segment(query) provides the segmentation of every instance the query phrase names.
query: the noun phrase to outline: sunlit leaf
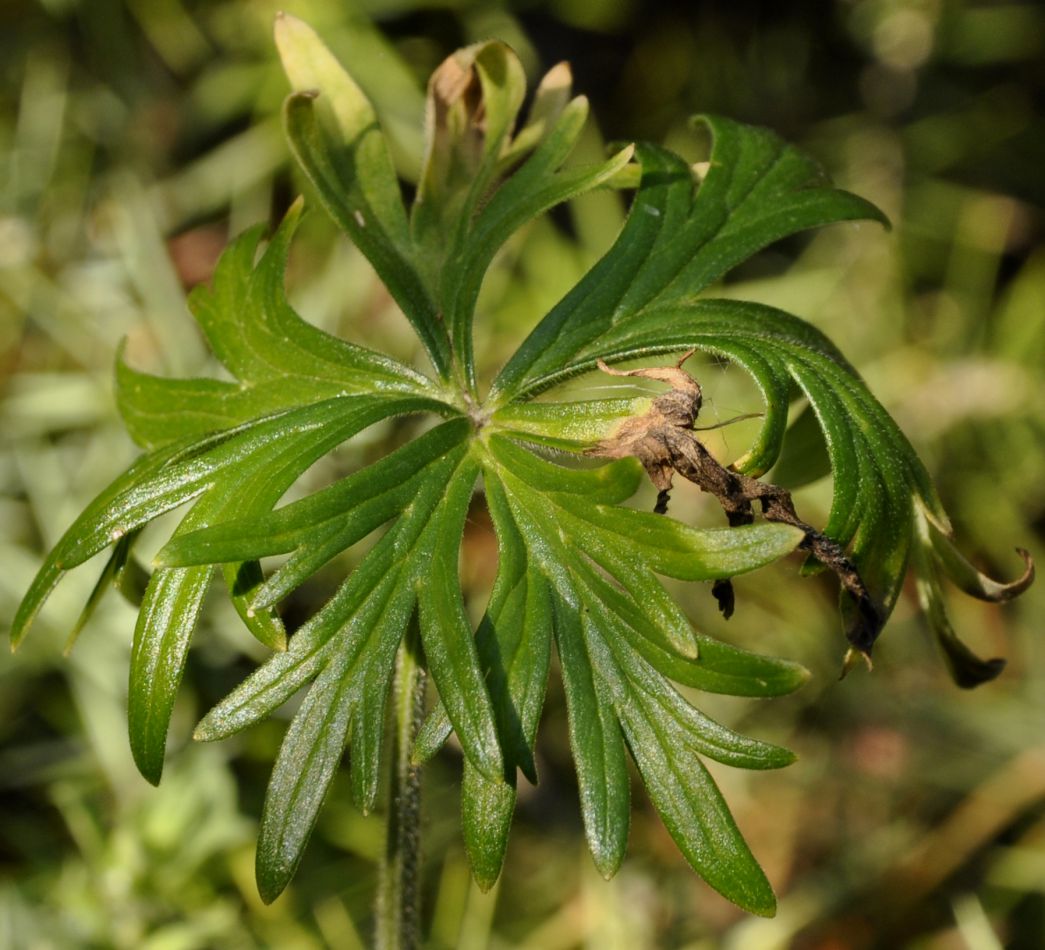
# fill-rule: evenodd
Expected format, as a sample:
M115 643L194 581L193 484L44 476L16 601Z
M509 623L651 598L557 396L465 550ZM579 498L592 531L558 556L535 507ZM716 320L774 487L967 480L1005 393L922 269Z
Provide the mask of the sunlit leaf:
M697 120L712 138L704 171L655 144L627 145L591 167L570 164L588 112L564 64L548 72L524 121L525 79L518 57L500 41L478 42L447 59L429 83L426 156L409 210L382 129L383 117L309 26L281 13L275 39L292 89L282 113L291 150L322 205L375 269L430 358L430 373L318 330L290 308L283 279L303 203L296 201L263 248L261 227L234 240L189 306L214 356L233 378L168 379L133 368L117 355L117 402L129 433L146 453L88 505L44 560L11 625L15 647L64 573L111 547L113 551L73 633L78 632L112 585L141 597L131 656L129 722L134 758L146 779L159 782L176 695L215 567L244 625L273 654L198 723L196 739L217 740L257 723L303 692L277 756L262 815L256 867L260 896L269 902L287 888L347 749L352 800L365 813L379 806L396 657L408 632L438 695L412 753L423 762L454 734L463 754L462 821L465 846L480 887L492 887L504 861L520 777L537 782L537 731L554 654L561 671L585 831L596 866L608 878L626 855L632 787L628 756L681 854L712 887L753 914L772 914L776 899L704 763L704 758L748 770L787 766L791 753L709 719L688 690L763 697L785 695L809 677L799 665L720 642L699 631L660 578L720 585L801 548L856 572L883 623L896 602L911 560L920 598L955 679L967 687L997 676L1003 662L979 659L958 640L943 610L942 575L985 600L1008 600L1031 584L1033 565L1009 585L991 581L958 554L944 510L912 446L840 351L814 326L771 307L707 296L708 287L761 249L798 231L840 221L886 219L864 199L833 188L815 162L771 133L713 116ZM789 486L833 476L833 503L825 527L783 522L733 508L729 528L698 528L631 503L651 464L636 451L596 458L623 424L645 419L662 397L603 400L536 397L573 378L625 361L673 358L697 348L750 374L765 404L761 426L744 454L716 472L735 483L775 470ZM598 187L635 188L627 221L604 257L544 316L482 394L471 337L481 287L499 251L521 227L558 204ZM473 506L486 502L498 548L496 577L474 631L461 579L462 538ZM279 611L281 602L336 558L346 577L288 639ZM301 476L332 450L386 419L389 439L375 438L331 484L317 489ZM144 528L170 512L178 521L148 574L133 558L132 545ZM674 435L698 446L691 419Z

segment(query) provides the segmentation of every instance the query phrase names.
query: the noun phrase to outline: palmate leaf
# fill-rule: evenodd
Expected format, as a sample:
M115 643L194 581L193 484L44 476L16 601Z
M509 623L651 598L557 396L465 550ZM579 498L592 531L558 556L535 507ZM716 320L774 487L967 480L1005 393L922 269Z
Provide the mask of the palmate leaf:
M785 693L803 681L802 670L736 650L703 656L687 622L648 570L692 580L735 574L775 559L793 548L799 537L784 525L758 525L739 531L699 532L653 514L600 505L600 481L606 473L578 473L544 461L496 435L489 440L491 460L485 481L499 535L514 531L524 540L533 585L550 601L550 625L560 657L570 717L571 744L577 768L585 827L596 864L605 876L614 874L623 856L628 827L629 783L624 753L625 719L629 706L651 703L650 713L661 719L667 702L673 715L690 718L692 740L703 753L736 764L784 765L790 757L734 734L700 716L675 693L655 665L658 656L681 658L676 645L681 632L694 677L706 672L717 686L723 675L740 676L750 681L764 675ZM729 895L755 911L764 912L772 905L772 895L749 853L744 861L731 861ZM466 828L466 839L489 847L503 821L494 805L476 811ZM571 530L570 515L580 509L591 517L584 530ZM616 558L607 558L607 550L618 550L625 526L632 543ZM732 833L738 852L747 853L734 827ZM742 896L741 882L761 896ZM662 799L653 799L660 812L666 814ZM686 823L682 836L697 826Z
M908 442L836 348L807 322L768 307L698 296L727 271L769 243L807 227L882 215L864 200L831 188L813 162L766 131L705 117L713 145L704 175L656 145L629 146L593 167L567 164L586 117L586 101L570 97L568 68L553 68L537 91L526 123L516 121L524 95L522 69L509 48L493 40L459 51L440 67L429 86L427 149L412 209L407 210L374 108L308 26L282 14L275 35L293 91L283 110L290 147L323 205L373 265L417 335L431 363L431 374L321 332L294 313L286 299L283 274L302 203L296 202L262 251L260 228L235 239L218 264L211 286L194 291L189 305L212 351L234 379L161 379L117 361L117 399L128 430L146 454L89 505L45 560L11 627L16 645L63 573L113 545L114 552L77 629L110 583L137 588L132 546L148 522L185 504L190 506L157 556L142 598L132 651L129 718L134 758L149 781L159 781L171 711L214 567L220 565L238 615L273 655L198 723L196 739L217 740L258 722L305 689L277 757L262 816L256 870L262 898L275 899L292 877L347 748L353 800L365 812L378 806L389 694L402 641L414 623L438 699L414 745L416 762L435 754L453 732L463 751L462 812L466 848L479 885L490 887L501 873L520 775L537 782L534 748L553 654L559 655L586 836L599 871L611 876L625 856L631 796L628 756L685 858L714 888L753 913L772 914L774 895L701 760L757 770L787 765L791 753L727 729L699 712L679 689L768 697L788 693L808 675L792 662L756 655L700 634L658 578L718 582L782 557L807 539L800 526L764 522L706 531L628 505L645 475L637 460L578 459L650 406L650 399L558 402L533 398L604 363L700 348L748 370L766 401L763 426L734 470L759 477L780 460L796 482L833 472L835 495L825 533L849 552L884 618L895 603L911 551L927 613L959 682L970 686L998 673L959 644L941 609L940 571L977 596L1005 600L1029 584L1032 574L1002 586L976 573L957 552L932 485ZM528 220L588 189L625 182L638 186L623 231L601 262L541 320L485 396L477 390L471 328L481 283L500 246ZM325 453L383 419L404 417L405 444L321 490L281 505L297 478ZM466 518L479 495L490 512L499 550L496 579L477 630L470 629L458 564ZM356 562L334 594L287 639L277 606L321 567L357 544ZM797 392L808 404L789 429L789 408ZM276 555L283 560L266 574L261 560Z
M796 423L804 444L814 443L814 459L826 453L834 480L834 498L825 534L849 550L883 618L891 613L901 589L912 545L931 546L929 529L918 527L928 517L937 537L949 537L948 521L927 473L909 441L834 345L813 326L783 311L741 301L698 298L698 294L740 260L777 238L814 225L860 217L884 219L875 208L856 196L828 187L821 172L809 159L765 131L752 130L722 118L701 118L714 137L708 169L702 180L678 157L651 145L639 148L643 177L621 236L594 269L542 320L495 380L491 399L506 402L492 417L518 433L562 447L587 437L590 445L614 430L605 404L584 406L518 402L590 369L600 360L609 363L696 348L729 360L751 374L765 402L764 422L748 451L731 465L736 471L761 476L780 458L788 431L788 409L795 386L810 403ZM963 674L950 627L931 623L959 683L970 686L1000 672L1002 665L985 666L968 653L969 670ZM1012 584L979 585L988 599L1007 599L1029 586L1034 572L1028 559L1025 574ZM956 580L963 574L952 560L948 572Z

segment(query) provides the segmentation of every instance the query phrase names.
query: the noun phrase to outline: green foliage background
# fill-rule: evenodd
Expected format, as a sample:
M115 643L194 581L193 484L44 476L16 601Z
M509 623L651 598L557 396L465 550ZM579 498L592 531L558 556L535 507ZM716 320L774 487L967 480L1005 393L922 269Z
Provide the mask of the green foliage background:
M282 4L312 23L344 60L381 79L368 92L397 122L404 152L419 131L420 83L450 49L492 35L514 45L533 77L567 57L605 139L644 137L690 152L687 116L707 110L770 126L822 158L839 184L883 206L897 228L842 226L771 249L723 289L805 315L837 342L906 431L932 471L963 544L998 576L1013 576L1017 542L1041 555L1045 429L1040 393L1045 353L1045 178L1045 14L1037 5L867 0L752 8L588 2L512 3L312 2ZM935 658L910 594L905 594L876 653L876 672L836 682L841 647L831 583L798 579L795 560L737 580L738 614L725 625L698 589L688 611L713 635L804 663L815 677L799 694L765 704L719 697L707 711L726 723L795 749L800 762L778 773L713 770L781 899L777 919L749 920L697 880L641 797L626 865L609 885L599 879L582 841L561 698L553 689L542 730L541 786L521 801L505 874L495 892L481 896L469 881L457 826L458 763L449 755L430 767L426 806L428 923L433 946L824 946L835 936L845 945L1040 946L1045 936L1045 655L1041 585L1005 609L955 596L951 619L980 653L1010 658L1003 678L970 694L956 691ZM302 184L291 171L277 116L286 88L270 38L276 3L12 0L0 11L0 565L0 618L7 623L44 550L134 453L111 403L112 352L125 335L134 364L173 376L199 371L206 353L184 308L185 289L206 278L226 237L281 213ZM93 581L89 568L70 576L43 615L40 634L0 665L0 945L35 947L351 947L365 941L380 827L335 789L298 876L285 897L264 909L253 885L253 842L262 793L283 726L275 721L218 745L189 744L192 724L260 659L217 599L192 653L164 783L154 791L135 772L125 738L125 672L134 610L110 597L67 660L62 639ZM607 193L586 196L516 239L487 283L477 347L493 367L606 246L622 218L621 202ZM317 213L306 217L291 264L291 299L322 328L400 353L401 319L359 255ZM702 374L711 420L758 408L756 395L741 375L709 365ZM477 602L490 584L491 530L476 519L466 532L467 580ZM330 457L326 474L346 471L388 449L379 440ZM823 524L831 490L824 481L798 493L799 512ZM717 525L717 513L679 490L674 515ZM716 434L721 452L742 452L748 433L739 425ZM603 151L594 132L583 146L593 159Z

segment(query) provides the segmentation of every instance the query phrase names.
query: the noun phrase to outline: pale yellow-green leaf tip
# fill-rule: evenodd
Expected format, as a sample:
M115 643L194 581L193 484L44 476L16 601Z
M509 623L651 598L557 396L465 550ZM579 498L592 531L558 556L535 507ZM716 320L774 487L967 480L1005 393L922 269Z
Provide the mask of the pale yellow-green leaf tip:
M850 647L847 651L843 660L842 670L839 679L844 679L848 674L852 668L863 662L869 672L873 672L873 662L870 654L852 647Z

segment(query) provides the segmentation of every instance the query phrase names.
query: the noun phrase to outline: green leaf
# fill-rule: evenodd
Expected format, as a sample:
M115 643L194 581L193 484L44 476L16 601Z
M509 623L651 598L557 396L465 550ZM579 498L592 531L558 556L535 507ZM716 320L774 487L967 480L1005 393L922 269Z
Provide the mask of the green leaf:
M393 395L343 396L270 417L204 439L189 446L176 445L177 452L164 450L150 456L98 496L85 510L52 551L53 568L58 571L70 569L160 515L190 501L246 466L266 466L272 452L290 481L326 451L375 422L392 415L444 407L430 400L401 398ZM295 436L293 445L311 453L306 457L287 450L287 434Z
M917 566L916 589L921 607L947 667L955 683L963 689L970 689L997 678L1005 668L1006 662L1003 658L981 659L956 634L946 614L944 598L937 569L922 546L916 546L914 557Z
M505 759L505 779L514 781L516 767L534 784L538 781L533 749L545 694L551 651L554 600L547 579L527 557L525 539L513 517L508 500L496 478L487 478L486 483L487 501L497 536L501 558L487 609L476 633L476 645L491 695Z
M365 197L375 219L394 241L404 241L407 233L407 221L394 168L373 107L361 90L310 26L294 16L281 12L276 17L274 37L284 70L295 93L317 93L321 97L317 103L322 129L330 141L328 148L350 163L351 174L341 183L350 191Z
M500 246L522 225L557 204L609 181L630 161L632 148L625 148L604 163L588 168L561 169L577 140L587 116L587 102L582 96L569 101L569 73L561 68L552 71L536 97L528 123L513 140L510 134L525 93L523 70L515 54L500 42L484 42L461 50L446 59L433 76L428 90L428 139L425 168L412 212L411 229L421 257L428 262L428 285L438 289L439 308L449 330L455 356L463 369L462 382L475 393L475 373L472 346L472 317L483 278ZM525 162L502 182L505 172L525 158Z
M699 531L655 514L598 504L589 491L583 496L576 493L578 483L598 483L590 472L574 471L543 461L504 437L492 436L489 441L490 451L500 464L501 478L529 503L529 517L537 517L542 535L564 539L570 535L579 555L583 553L610 574L617 582L647 605L670 602L657 582L647 575L649 570L687 580L703 580L731 576L766 564L793 550L801 539L801 532L784 525L761 524L748 526L742 530ZM648 636L662 649L693 659L699 654L691 626L675 613L664 622L648 626Z
M148 587L138 616L131 656L128 702L128 723L131 749L139 771L151 784L158 784L162 774L168 728L176 694L183 675L190 640L198 619L213 570L208 566L181 570L162 570L155 572Z
M935 498L929 478L909 442L852 368L822 334L795 317L767 307L739 301L703 300L685 305L651 309L608 331L597 341L598 357L615 361L653 352L675 352L694 347L735 361L750 372L767 400L764 423L751 448L732 466L753 475L769 469L779 456L785 433L789 387L795 383L808 398L824 437L834 476L835 494L825 533L843 546L852 544L851 555L884 617L888 616L900 592L913 528L914 498ZM576 372L597 356L579 355L576 368L566 367L563 372Z
M458 568L459 550L467 509L479 471L478 462L470 460L460 466L446 486L445 494L428 527L426 569L416 578L422 642L429 670L466 755L477 770L489 779L499 778L503 771L503 761L490 703L472 634L465 613Z
M167 728L185 665L189 643L212 569L205 566L158 570L148 588L135 634L130 677L129 723L136 763L146 778L156 784L161 776ZM249 516L269 510L304 469L334 445L385 414L386 405L358 396L366 405L353 414L342 404L335 407L339 412L324 426L310 425L283 429L279 446L263 455L253 446L253 454L231 453L230 458L237 463L236 481L223 482L203 496L184 519L175 534L191 531L233 513ZM271 614L264 625L259 617L248 618L254 630L282 647L284 636L279 618ZM228 451L237 447L235 438L218 448Z
M10 634L12 650L20 644L43 604L57 585L66 569L66 549L71 546L81 530L87 528L103 512L111 508L114 499L122 497L138 482L152 477L180 455L190 454L193 449L201 448L182 442L171 445L160 451L142 457L98 495L78 518L55 547L49 552L19 606L12 622ZM130 533L113 524L109 532L109 542L118 543ZM217 438L209 440L208 444L215 444ZM97 550L105 548L104 542Z
M261 403L258 396L234 382L204 379L166 379L137 371L123 362L124 349L121 345L116 364L115 381L118 407L128 432L137 444L150 450L173 443L197 439L208 433L233 427L251 419L257 414L251 404ZM280 396L275 398L273 406L257 407L262 411L274 412L282 408Z
M767 916L775 912L775 900L770 886L739 832L719 791L696 753L700 752L743 767L777 767L788 764L793 758L784 750L746 739L710 722L685 703L662 680L641 666L626 648L614 651L596 613L585 613L584 629L589 658L612 699L614 710L653 803L688 861L708 883L743 908Z
M443 488L465 451L463 443L445 453L444 466L420 483L409 505L405 507L376 545L371 549L337 592L291 639L287 652L273 657L212 710L197 727L196 738L211 740L229 735L262 718L281 705L326 664L334 648L344 651L358 649L357 640L373 617L358 618L369 603L386 603L393 588L412 572L422 573L426 565L425 551L419 547L425 528L442 496Z
M417 333L439 377L448 378L451 359L447 335L437 313L434 298L415 262L406 214L391 159L371 104L310 27L290 15L281 14L276 23L276 40L285 69L294 91L284 105L284 124L291 151L314 188L323 206L372 264Z
M942 572L966 594L988 602L1006 602L1025 592L1034 580L1035 572L1033 561L1027 551L1020 548L1015 549L1024 562L1024 571L1016 580L1005 583L995 581L976 569L957 548L950 528L924 507L918 512L922 523L923 544L926 534Z
M657 598L651 586L630 587L623 591L605 579L602 573L582 564L577 566L593 601L601 604L601 613L612 618L615 635L622 638L655 669L674 682L711 692L742 696L780 696L792 692L808 680L809 674L802 666L785 660L757 655L695 632L694 637L698 650L696 657L687 657L658 645L648 632L652 617L663 624L683 624L688 622L675 605L662 593Z
M329 658L291 723L274 766L263 811L256 858L256 871L260 895L268 904L283 891L297 867L342 755L357 708L365 701L367 688L373 686L375 671L381 687L375 693L379 702L378 723L382 724L384 703L392 673L396 647L413 611L413 591L401 582L383 584L366 600L352 620L357 632L353 650L347 642L329 653ZM376 773L372 781L363 783L374 787L365 804L370 805L376 791ZM374 752L368 758L368 772L377 773Z
M517 115L525 95L525 77L517 55L502 42L488 40L459 50L447 57L434 72L428 84L425 162L410 225L419 247L429 250L428 259L440 257L436 247L460 243L459 232L466 230L478 204L491 191Z
M65 649L66 654L70 652L83 628L92 616L100 602L110 588L119 589L135 606L140 606L149 580L148 574L133 557L133 546L141 532L133 532L117 541L106 564L68 637Z
M588 843L597 869L606 878L612 877L618 869L626 850L630 808L630 786L621 727L610 699L600 687L581 627L581 601L575 596L567 600L562 593L571 594L566 578L559 573L555 604L555 633L567 703L571 747L577 772L582 814Z
M328 556L312 568L316 568L336 552L343 550L403 509L422 484L446 478L452 458L446 454L463 442L469 428L465 419L454 419L442 424L367 467L311 495L259 517L231 520L174 537L156 556L157 565L176 566L250 559L291 552L314 558L317 551ZM292 586L296 587L308 574L298 570ZM293 555L281 572L295 563Z
M788 427L781 451L772 470L773 483L792 490L814 482L830 474L832 470L824 436L815 412L807 403Z
M596 470L572 470L540 459L502 436L490 435L487 492L498 529L507 538L506 525L513 527L526 546L528 559L554 593L552 621L567 695L573 753L577 766L586 831L597 867L605 876L613 875L623 856L627 836L628 782L621 741L624 707L645 709L649 718L674 723L676 735L685 734L690 749L742 767L780 767L791 760L788 752L735 734L699 714L678 696L644 654L675 660L680 668L701 669L686 656L705 662L688 623L656 582L647 576L648 570L674 570L686 577L711 577L755 566L790 550L800 539L793 530L771 534L760 544L721 547L706 543L712 532L696 532L661 516L606 506L581 489L585 482L596 488L607 473ZM474 840L480 827L496 837L513 802L509 794L480 786L467 810L476 829L465 830ZM495 846L474 847L485 881L498 865ZM716 678L715 661L758 664L758 659L727 651L711 654L709 679ZM775 672L784 688L799 684L794 667L784 670L767 661L764 668ZM633 559L614 559L608 552L620 547L636 547ZM749 877L748 865L732 855L741 876ZM736 855L746 851L741 840L730 845ZM613 659L608 641L616 643L617 659ZM736 540L743 532L724 532ZM569 518L579 512L576 526Z
M485 631L497 637L496 660L485 664L491 693L512 700L497 716L510 771L502 783L469 775L462 790L465 839L477 879L487 887L496 879L506 842L507 823L514 806L514 755L523 771L529 759L534 730L544 683L536 678L513 685L504 675L518 655L523 636L531 639L543 658L549 631L565 621L561 604L552 617L545 606L548 590L583 604L583 617L602 617L612 626L617 616L638 615L634 628L625 633L616 622L612 636L647 638L652 607L657 601L671 623L689 630L688 621L663 603L672 604L659 585L639 582L643 575L635 560L617 572L605 561L599 565L628 585L625 592L609 583L583 559L600 527L594 514L610 512L607 519L636 516L647 529L664 529L668 539L677 539L676 525L658 516L604 506L627 499L634 489L637 472L628 461L586 470L575 470L545 462L499 436L491 436L486 489L503 556L488 614L478 632L481 653ZM587 749L574 750L591 790L585 821L598 866L605 875L613 874L623 853L627 825L620 826L619 728L611 725L605 699L601 705L593 680L586 687L583 680L573 684L578 736L593 728L606 736L608 762L587 759ZM659 684L659 701L690 727L703 731L696 747L721 759L749 767L777 767L791 761L787 752L731 734L684 704L686 712L671 704L674 694L635 653L631 659L632 669L645 669L644 677ZM731 656L741 673L745 659L778 678L782 691L795 687L803 678L794 665L784 671L777 663L737 652ZM548 543L548 538L572 526L565 516L571 504L589 516L579 529L568 532L576 551ZM704 578L719 565L701 563L707 552L690 545L687 554L698 557L679 572ZM556 499L560 507L545 522L538 513L542 494ZM422 741L430 747L446 736L434 716ZM791 549L799 538L794 532L782 532L784 541L769 559ZM592 666L561 656L567 683L573 668ZM569 630L557 634L561 651L576 646ZM659 655L674 657L687 673L691 666L676 653L662 648ZM524 559L512 552L528 542L532 550ZM516 597L504 593L514 576ZM528 598L530 590L539 596L536 607ZM750 689L750 677L734 677ZM711 557L739 556L735 550ZM693 538L706 539L707 533L692 532ZM619 546L615 533L607 549ZM710 679L717 659L712 650ZM527 705L526 696L538 698Z
M578 371L565 369L602 334L654 306L686 302L759 249L792 233L836 221L869 218L886 221L879 210L861 198L829 187L821 170L807 157L766 130L756 129L716 117L705 117L700 120L713 136L708 172L699 183L688 165L668 151L644 144L637 151L643 175L623 230L612 248L572 291L544 318L495 380L491 397L495 404L538 392Z
M524 538L514 520L507 500L496 478L487 480L487 499L502 554L489 604L476 634L476 646L491 697L505 765L503 778L486 779L466 760L462 785L462 828L468 857L477 881L484 890L492 887L502 868L516 796L516 773L519 769L534 785L538 781L533 749L545 693L550 658L553 621L553 596L544 576L527 561ZM430 720L431 745L442 744L435 736L441 718L437 715Z
M955 547L949 527L920 505L915 518L916 538L912 548L912 556L917 570L916 591L929 626L954 681L961 688L970 689L992 680L1001 674L1006 664L1003 658L982 659L964 644L955 632L947 616L941 580L944 574L968 595L992 602L1006 602L1030 587L1035 574L1033 561L1027 551L1017 549L1024 560L1025 570L1021 576L1009 583L996 582L975 569Z
M575 100L571 98L572 73L568 62L560 62L550 69L542 78L535 92L525 124L514 136L501 157L501 170L506 171L542 142L551 134L564 110Z
M222 569L232 603L244 624L258 641L270 649L281 651L286 650L286 632L278 613L268 605L258 606L256 602L257 593L264 584L264 577L259 560L249 560L236 563L224 563Z
M374 549L331 604L340 601L330 613L340 631L345 631L345 606L367 608L352 617L353 627L367 631L369 641L352 650L345 641L324 652L325 664L289 730L275 768L263 816L258 855L258 880L263 898L270 901L282 891L297 864L352 727L355 741L363 727L371 738L353 764L353 784L364 808L370 806L376 793L384 707L396 650L417 599L422 639L433 676L470 761L486 776L501 775L501 756L490 710L470 633L464 625L456 567L460 531L478 468L465 457L454 471L443 498L431 492L433 505L423 518L410 513L421 529L406 549L408 527ZM386 560L397 555L403 562L389 600L373 595L388 590L387 581L374 587L355 582L369 561L387 576L395 570ZM320 627L334 627L326 616L308 632L308 647L314 647ZM274 694L280 703L287 695L282 687ZM211 715L227 721L229 713L223 710ZM381 606L376 617L370 611L371 603ZM446 571L452 554L453 576ZM337 633L339 640L353 634ZM295 651L297 636L288 654Z
M210 287L194 290L189 307L228 379L164 379L116 362L117 401L128 430L146 454L88 505L45 559L11 624L16 646L64 572L115 546L75 629L81 627L108 586L144 590L131 652L129 722L134 758L149 781L159 781L172 709L213 570L220 565L229 597L249 632L276 652L200 721L195 738L218 739L254 724L306 689L286 732L265 798L256 865L260 895L271 902L291 880L347 748L352 801L365 813L377 805L395 657L414 622L438 699L412 753L416 762L434 754L454 731L463 751L462 824L467 854L480 887L491 888L503 866L520 773L537 782L535 745L555 642L563 681L586 835L599 872L610 877L623 861L629 827L631 755L654 806L688 861L713 887L751 913L772 914L775 897L704 764L705 758L747 769L778 768L793 760L786 750L724 727L691 705L688 689L742 696L778 696L799 687L809 675L794 662L753 654L700 633L658 577L717 582L769 563L816 537L812 529L764 522L706 531L628 505L646 475L638 458L593 461L619 427L651 414L653 398L535 401L535 396L601 365L698 349L745 369L764 400L763 422L748 449L729 467L755 479L771 469L795 486L831 472L835 491L825 533L844 549L884 618L898 598L910 558L920 598L955 679L967 687L997 676L1001 660L980 660L959 641L943 612L942 575L977 597L1005 601L1030 585L1034 566L1008 585L985 578L957 552L943 508L913 448L836 347L808 322L769 307L701 296L732 268L783 236L831 222L885 217L864 200L833 188L813 161L769 132L711 116L698 120L712 136L709 162L697 167L655 145L628 146L593 167L570 164L587 115L586 99L571 96L569 68L558 65L545 77L523 122L524 73L517 57L499 41L481 42L446 59L429 84L426 155L410 214L376 112L361 88L379 89L375 77L350 76L307 24L280 14L275 37L292 90L282 113L291 151L329 213L372 264L433 363L434 377L309 325L288 304L283 277L303 205L296 201L265 248L260 227L237 238L222 256ZM558 204L598 187L636 188L624 227L602 259L536 326L484 396L478 389L472 333L481 287L500 250L524 224ZM428 418L393 430L385 452L332 484L276 507L302 474L328 451L380 421L406 415ZM479 490L485 495L499 550L493 589L474 633L459 571L463 532ZM288 640L275 605L356 544L342 582ZM147 579L132 557L132 544L146 524L182 506L187 508ZM399 155L400 167L422 167L419 158ZM789 425L794 400L807 403Z
M277 709L329 664L335 653L356 657L365 644L368 630L402 584L402 568L396 565L389 549L390 543L384 543L361 564L335 596L291 638L286 652L276 654L209 712L196 727L194 737L205 742L227 737L259 721ZM404 525L397 531L389 531L389 541L402 537L408 527Z
M291 242L303 208L299 200L291 208L255 266L254 261L262 231L256 228L239 237L222 255L210 287L197 288L190 296L190 306L214 353L239 382L163 379L133 370L120 358L117 363L117 403L129 431L139 444L152 449L182 438L195 438L308 403L346 395L378 391L430 397L438 395L428 379L390 358L331 336L302 320L287 303L283 282Z
M270 508L304 469L333 446L372 423L391 414L431 407L431 401L384 395L339 397L239 428L188 447L177 445L155 452L99 496L58 543L26 600L13 631L19 638L62 571L74 566L162 513L202 494L178 531L192 530L233 513L247 515ZM160 779L167 731L188 648L211 571L209 567L157 571L147 589L135 633L130 679L129 724L135 759L144 776L155 784ZM275 615L255 618L254 630L271 645L282 646L282 629Z
M698 756L687 746L672 743L676 736L670 726L626 707L620 710L621 722L629 747L645 786L667 829L688 862L706 882L743 909L762 916L773 916L776 902L769 882L744 841L720 792Z
M693 707L643 658L626 637L619 637L620 620L597 601L589 600L590 608L586 616L586 634L592 654L598 653L597 668L610 693L619 712L629 708L642 712L646 718L674 731L674 742L685 745L693 751L726 764L748 769L767 769L784 767L794 761L794 755L787 750L740 735L708 718Z
M471 338L472 316L482 280L495 254L509 237L524 224L556 205L607 182L631 160L632 147L622 149L605 162L591 167L558 170L576 142L587 116L587 101L579 98L567 105L556 125L532 155L490 199L467 232L452 247L441 277L441 300L453 337L454 348L472 373L470 383L474 388L474 361Z
M641 415L649 408L651 400L647 398L632 399L592 400L561 402L542 401L510 403L497 409L490 420L499 430L512 435L522 441L576 453L578 445L593 445L602 438L607 431L627 417ZM636 488L641 479L641 468L637 462L631 461L636 474Z
M507 846L516 800L515 781L498 780L494 781L486 778L466 759L461 785L462 829L466 851L473 875L480 888L486 892L493 886L500 874Z
M428 481L389 531L368 554L331 601L292 638L288 652L274 657L202 721L195 735L211 740L238 730L276 709L307 681L319 675L286 736L267 795L258 854L258 878L263 897L270 901L282 891L297 865L351 730L353 741L353 786L360 808L371 809L376 795L385 699L394 663L395 650L413 613L419 581L430 568L432 550L446 521L438 517L444 480ZM470 483L466 466L455 474L459 498ZM450 458L463 459L463 445ZM461 652L461 644L450 644L451 652Z

